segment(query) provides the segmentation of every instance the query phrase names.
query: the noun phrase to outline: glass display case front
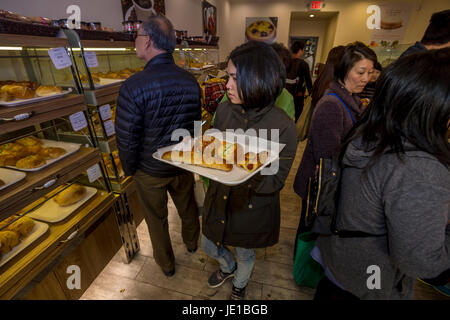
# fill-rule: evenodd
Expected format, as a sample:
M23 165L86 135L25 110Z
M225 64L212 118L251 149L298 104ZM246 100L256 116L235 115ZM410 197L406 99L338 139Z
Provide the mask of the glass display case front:
M383 46L371 47L375 52L379 61L383 68L387 66L398 58L404 51L412 45L413 44L398 44L400 45L392 46Z

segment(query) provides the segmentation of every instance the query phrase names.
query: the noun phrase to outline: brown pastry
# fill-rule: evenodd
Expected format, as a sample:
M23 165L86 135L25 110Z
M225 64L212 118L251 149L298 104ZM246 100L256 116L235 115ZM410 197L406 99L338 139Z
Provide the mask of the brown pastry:
M56 147L44 147L46 148L42 148L39 152L38 155L47 160L50 159L54 159L59 157L65 154L66 152L66 150L62 148Z
M0 179L0 186L6 185L5 184L5 182L4 181Z
M0 89L0 101L8 102L14 99L14 97L6 91L1 91Z
M250 173L253 172L263 165L267 160L269 155L269 153L265 151L263 151L258 154L251 152L246 153L245 155L245 159L243 163L238 163L238 167L239 166L243 168Z
M53 199L58 204L63 207L65 206L69 206L79 201L85 197L87 191L85 187L81 185L77 184L73 184L67 188L56 195Z
M12 248L18 244L19 242L19 236L20 235L15 232L11 231L0 231L0 253L5 254L12 250Z
M31 155L17 161L16 166L18 168L27 169L31 169L40 167L46 164L46 160L41 157L42 156L36 155Z
M194 152L190 151L168 151L162 155L162 159L189 164L197 165L199 166L216 169L226 171L231 171L234 165L230 164L224 163L223 159L215 158L212 157L207 160L202 159L202 157L198 157L198 159L194 156Z
M36 95L40 97L50 96L56 94L58 94L62 92L62 88L58 86L41 86L36 89Z
M7 155L0 155L0 166L15 166L19 158L15 156L10 154L5 154Z
M39 83L30 81L20 81L18 82L14 82L13 84L15 85L24 86L29 88L33 90L35 90L40 86Z
M26 147L20 144L13 142L14 143L9 143L5 144L0 147L0 155L11 155L16 157L20 159L21 158L28 156L30 154Z
M35 91L26 86L22 85L10 84L12 85L5 85L1 87L1 91L5 91L17 99L29 99L34 97L35 95Z
M35 224L34 220L28 217L24 216L15 221L6 228L6 230L11 231L18 233L21 237L25 237L30 233L33 228Z
M41 150L42 146L42 142L38 139L33 136L27 136L29 137L22 138L15 141L16 143L21 145L24 146L29 153L30 154L35 154L39 152Z

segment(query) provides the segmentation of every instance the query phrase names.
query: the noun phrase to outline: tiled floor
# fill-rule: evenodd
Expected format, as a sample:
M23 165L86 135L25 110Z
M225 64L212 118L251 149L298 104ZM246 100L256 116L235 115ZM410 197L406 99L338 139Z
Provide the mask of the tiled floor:
M231 289L231 281L227 281L222 287L214 289L208 287L207 280L211 273L217 269L218 264L204 253L200 247L195 254L188 253L181 239L181 228L180 219L172 202L169 201L169 228L176 260L176 274L172 277L166 277L152 257L152 248L147 227L144 220L138 227L138 233L141 249L130 264L126 264L122 262L120 250L96 279L80 299L88 300L105 299L158 299L163 300L178 299L182 300L201 299L228 299ZM299 144L295 161L286 182L285 187L281 192L281 229L279 243L273 247L257 250L256 263L247 290L247 299L258 300L309 300L313 298L315 290L304 287L299 287L295 282L292 275L294 239L298 223L300 208L300 199L293 191L292 186L305 146L304 142ZM426 285L418 283L416 287L415 299L450 299L438 293Z

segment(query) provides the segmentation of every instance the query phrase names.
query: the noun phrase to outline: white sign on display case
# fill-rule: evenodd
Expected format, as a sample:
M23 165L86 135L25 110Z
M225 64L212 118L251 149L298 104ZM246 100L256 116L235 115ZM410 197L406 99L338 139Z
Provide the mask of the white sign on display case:
M81 111L79 112L78 112L69 116L69 119L71 123L74 130L74 131L78 131L86 127L87 127L87 123L86 118L83 112Z
M107 104L100 107L99 108L100 115L102 120L105 120L103 121L110 119L112 116L111 112L111 108L109 104Z
M115 130L113 121L111 120L107 120L109 121L104 122L105 130L108 137L113 135L115 134Z
M49 48L48 53L55 67L59 70L68 67L72 65L72 63L64 47L59 47L57 48L50 49Z
M98 164L95 164L95 165L86 170L88 176L89 182L93 182L102 176L100 168Z
M90 68L98 67L99 66L96 54L94 51L86 51L85 50L84 55L86 62L87 66Z

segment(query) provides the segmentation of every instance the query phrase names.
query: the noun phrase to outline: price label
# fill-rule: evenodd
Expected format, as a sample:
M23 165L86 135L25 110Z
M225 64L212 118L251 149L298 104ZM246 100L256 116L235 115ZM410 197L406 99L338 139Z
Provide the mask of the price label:
M106 120L111 118L112 117L111 112L111 108L109 104L107 104L100 107L99 108L100 115L102 120Z
M87 66L90 68L98 67L98 62L96 54L94 51L84 51L84 55L86 62Z
M109 121L104 122L105 130L108 137L113 135L115 134L115 130L113 121L111 120L107 120Z
M66 48L60 47L56 48L50 49L49 48L48 53L55 67L59 70L68 67L72 65L70 58L67 53L65 49Z
M86 127L87 127L87 121L85 116L83 112L81 111L79 112L78 112L69 116L69 119L71 123L74 130L74 131L78 131Z
M86 170L88 176L89 182L93 182L99 178L103 177L102 176L100 168L98 164L95 164L95 165Z

